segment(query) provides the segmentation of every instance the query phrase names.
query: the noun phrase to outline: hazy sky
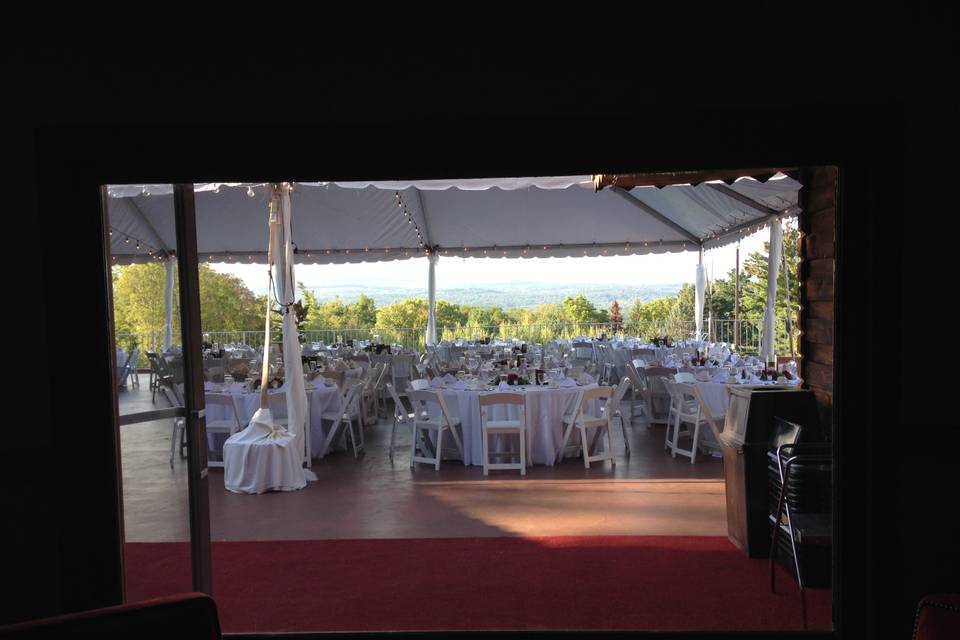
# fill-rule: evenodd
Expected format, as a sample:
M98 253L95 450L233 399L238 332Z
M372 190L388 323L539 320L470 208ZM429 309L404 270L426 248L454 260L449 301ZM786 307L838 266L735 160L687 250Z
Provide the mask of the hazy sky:
M436 271L438 294L445 289L473 285L491 285L515 281L582 284L667 284L693 282L698 257L696 251L655 255L549 258L476 258L440 257ZM425 258L398 261L332 265L297 265L295 278L310 288L328 286L332 283L345 284L375 284L380 287L390 284L405 288L422 286L426 291L427 263ZM264 265L214 264L213 269L241 277L250 289L258 293L266 290ZM734 267L736 243L705 252L704 263L708 277L721 277ZM769 238L769 231L765 229L741 241L741 262L750 252L762 250L764 241Z

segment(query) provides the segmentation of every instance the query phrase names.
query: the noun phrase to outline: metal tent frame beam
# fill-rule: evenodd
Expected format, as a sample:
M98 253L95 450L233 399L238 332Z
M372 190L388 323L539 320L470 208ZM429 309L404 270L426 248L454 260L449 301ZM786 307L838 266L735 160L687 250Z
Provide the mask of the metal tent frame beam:
M652 207L621 187L617 186L610 187L612 192L620 196L658 221L674 230L698 245L702 245L702 240L694 234L680 225L671 220L661 213Z

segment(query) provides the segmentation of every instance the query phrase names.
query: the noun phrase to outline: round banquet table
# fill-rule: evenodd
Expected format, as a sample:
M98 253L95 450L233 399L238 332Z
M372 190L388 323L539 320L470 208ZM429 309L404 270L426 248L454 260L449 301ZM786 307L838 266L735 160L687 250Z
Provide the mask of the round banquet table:
M319 456L326 436L321 417L324 413L337 412L342 404L342 397L336 385L326 386L319 378L309 383L306 391L308 400L308 421L311 431L311 457ZM260 406L260 391L246 391L243 384L233 383L224 387L222 392L230 393L235 398L242 428L246 425ZM206 408L208 418L217 420L230 419L228 408L220 405L211 405ZM208 445L211 451L221 455L223 442L229 437L225 434L208 434ZM211 383L205 383L205 391L214 392ZM269 394L283 393L284 389L270 389ZM314 384L313 390L308 386Z
M554 465L557 450L560 446L563 434L562 413L571 395L576 392L576 387L551 389L545 386L527 385L510 387L506 392L518 392L524 394L524 409L526 425L526 447L528 454L528 465L537 464ZM441 390L448 410L461 420L464 451L464 464L483 465L479 396L501 391L458 390L446 388ZM516 419L520 416L517 406L491 406L490 419L495 420ZM517 451L516 437L504 437L499 450L508 451ZM439 404L428 402L428 412L435 417L440 413ZM594 406L589 409L595 415L599 415L598 407ZM596 444L596 451L602 450L602 438ZM571 435L571 441L578 436L575 430ZM445 435L445 446L452 444ZM592 384L582 388L596 387Z

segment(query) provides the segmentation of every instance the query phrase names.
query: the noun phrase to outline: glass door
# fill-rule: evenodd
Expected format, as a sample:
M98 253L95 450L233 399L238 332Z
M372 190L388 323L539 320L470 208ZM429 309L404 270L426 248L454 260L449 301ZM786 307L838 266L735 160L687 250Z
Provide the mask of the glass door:
M212 593L207 482L207 447L205 429L195 217L192 185L108 185L101 188L102 206L107 229L111 270L111 312L115 360L115 392L122 492L125 600L134 601L193 590Z

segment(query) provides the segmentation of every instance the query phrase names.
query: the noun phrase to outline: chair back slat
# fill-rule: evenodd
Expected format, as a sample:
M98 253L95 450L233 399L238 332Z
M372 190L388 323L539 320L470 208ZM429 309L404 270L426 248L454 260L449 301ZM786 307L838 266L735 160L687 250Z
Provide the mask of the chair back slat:
M478 396L479 400L480 406L486 406L502 404L511 405L524 405L525 402L523 394L519 393L503 392L497 392Z

